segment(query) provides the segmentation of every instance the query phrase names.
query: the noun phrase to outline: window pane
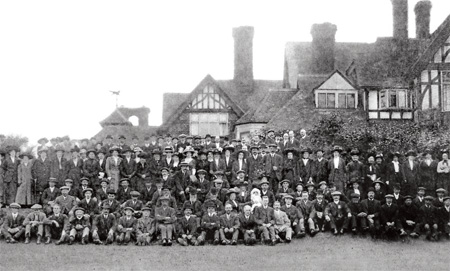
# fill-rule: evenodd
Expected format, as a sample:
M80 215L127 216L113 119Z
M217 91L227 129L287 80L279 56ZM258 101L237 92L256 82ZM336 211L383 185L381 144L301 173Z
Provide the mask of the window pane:
M347 94L347 108L355 108L355 94Z
M203 123L207 123L209 121L208 116L209 118L209 114L199 114L199 122Z
M220 126L220 131L219 135L221 136L228 135L228 124L226 123L221 123Z
M338 94L338 108L346 108L346 94Z
M210 129L209 128L209 133L214 136L217 135L219 135L220 132L220 128L219 123L210 123L209 127Z
M392 89L389 93L389 107L398 107L397 100L397 96L396 91L392 91Z
M384 91L380 92L380 108L386 108L386 93L387 92Z
M323 93L319 93L318 96L318 107L321 108L325 108L326 106L326 94Z
M213 109L214 107L214 101L212 96L207 97L209 98L209 107L207 108Z
M228 122L228 114L226 113L221 113L220 115L219 113L220 121L221 122Z
M398 107L401 108L405 108L406 106L406 92L403 90L399 90L397 91L398 95Z
M218 123L219 121L219 114L215 113L208 114L209 116L209 122L213 122Z
M194 113L191 113L190 116L190 121L193 122L198 122L199 119L199 115Z
M193 135L198 135L198 128L199 124L197 123L190 123L190 134Z
M330 108L335 108L335 94L327 94L327 107Z
M443 93L443 106L442 104L443 111L450 111L450 85L443 85L442 91Z

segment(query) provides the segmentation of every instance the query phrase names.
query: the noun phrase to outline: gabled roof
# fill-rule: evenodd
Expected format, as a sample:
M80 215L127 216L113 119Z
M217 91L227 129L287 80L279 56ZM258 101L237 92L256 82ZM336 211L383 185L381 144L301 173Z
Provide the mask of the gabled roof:
M140 126L119 126L115 125L117 126L106 126L102 128L102 130L97 133L94 137L100 139L104 139L107 135L111 135L115 138L117 138L121 135L123 135L127 138L128 142L131 142L131 138L136 135L142 142L145 136L149 136L153 134L156 134L159 128L160 127L154 126L148 126L144 127Z
M313 89L357 89L357 87L342 73L338 70L336 70L328 76L328 78L323 81L320 85Z
M172 114L166 116L166 120L164 124L166 126L178 118L198 94L202 92L205 87L210 84L214 86L218 93L224 98L226 102L238 116L243 116L244 112L241 108L230 96L227 91L223 90L216 80L212 76L208 74L196 87L191 93L187 95L182 103L174 110Z
M102 127L112 125L122 125L131 126L132 124L122 113L120 110L120 108L116 108L109 116L102 121L101 120L100 124Z
M267 123L281 108L287 101L289 101L297 91L292 89L279 89L275 90L271 90L267 93L265 97L259 104L259 105L247 111L236 123L236 125L250 123Z
M425 69L434 55L442 45L448 39L450 35L450 16L448 16L440 26L436 30L431 36L431 41L428 46L414 64L411 68L409 74L410 78L416 77L421 72Z

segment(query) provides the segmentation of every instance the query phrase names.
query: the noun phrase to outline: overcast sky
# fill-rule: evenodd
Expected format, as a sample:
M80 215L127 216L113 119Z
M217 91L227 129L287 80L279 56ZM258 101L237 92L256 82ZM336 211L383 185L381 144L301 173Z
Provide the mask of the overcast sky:
M91 137L101 129L99 122L108 116L115 108L115 101L109 90L120 91L119 105L130 107L146 106L150 108L150 125L159 125L162 121L162 93L167 92L190 92L208 73L217 79L231 79L233 75L233 41L231 33L232 26L251 25L255 27L254 46L254 75L256 79L282 79L284 48L285 43L291 41L311 41L310 28L313 23L331 22L338 26L337 41L374 42L378 36L392 36L392 8L390 0L343 0L211 1L180 0L176 1L93 1L53 1L0 1L0 90L1 96L0 117L0 133L28 136L32 142L43 136L50 137L69 135L73 138ZM450 13L450 0L433 0L431 31L435 30ZM416 0L409 0L410 37L415 37L415 16L413 10Z

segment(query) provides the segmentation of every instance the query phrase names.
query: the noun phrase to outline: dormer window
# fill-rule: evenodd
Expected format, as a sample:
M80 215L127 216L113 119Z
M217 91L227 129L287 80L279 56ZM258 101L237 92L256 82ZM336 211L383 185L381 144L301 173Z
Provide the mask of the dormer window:
M349 80L338 71L336 71L326 80L318 87L314 90L316 107L318 108L341 109L356 109L358 105L357 106L358 96L358 90L351 84Z

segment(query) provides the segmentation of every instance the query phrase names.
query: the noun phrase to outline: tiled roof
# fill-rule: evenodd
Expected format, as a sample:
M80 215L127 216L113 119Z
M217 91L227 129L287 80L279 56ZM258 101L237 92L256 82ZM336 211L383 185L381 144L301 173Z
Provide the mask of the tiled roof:
M168 117L172 115L181 104L186 100L189 95L189 93L164 93L163 96L163 114L162 119L163 117L163 123L167 122Z
M100 123L102 127L110 125L125 125L127 126L132 125L130 121L124 116L120 110L120 108L116 108L109 116L102 121Z
M270 90L266 95L262 101L256 106L248 111L236 122L236 124L255 123L267 123L282 107L298 90L284 89L279 89L277 90Z

